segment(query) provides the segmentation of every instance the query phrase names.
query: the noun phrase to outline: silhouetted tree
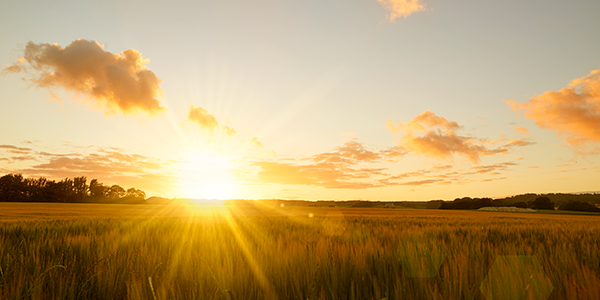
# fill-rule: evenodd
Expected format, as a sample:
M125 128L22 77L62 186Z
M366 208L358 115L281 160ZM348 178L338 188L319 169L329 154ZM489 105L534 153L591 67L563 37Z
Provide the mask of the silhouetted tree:
M578 201L571 201L567 203L562 205L557 209L561 210L574 211L589 212L600 212L600 208L598 208L595 206L586 202Z
M44 198L49 202L64 202L64 194L63 183L51 180L47 182L44 188Z
M38 178L26 178L25 180L26 188L26 192L28 201L35 202L43 202L47 201L44 194L44 190L48 181L45 177L40 177Z
M442 202L439 208L442 209L478 209L484 207L489 207L494 206L493 200L490 198L475 198L465 197L463 198L457 198L451 202Z
M543 209L554 210L554 203L547 197L542 197L544 196L536 198L537 199L532 202L531 207L535 209Z
M146 196L145 192L141 190L135 188L131 188L126 191L126 195L122 198L122 202L129 203L141 203L145 202Z
M98 202L105 198L105 197L107 193L107 187L105 186L101 183L99 183L97 179L92 179L89 186L90 196L92 199L92 201Z
M27 188L23 176L20 174L8 174L0 178L0 201L11 202L22 202L27 200L27 196L26 192Z
M86 198L88 195L89 188L87 185L87 178L83 176L81 177L75 177L73 180L73 189L74 197L76 202L83 202Z
M106 198L111 201L116 201L122 198L126 195L126 190L120 186L118 185L114 185L107 189Z
M142 203L146 203L146 195L144 191L135 188L131 188L127 190L118 185L106 186L94 179L87 186L87 178L82 176L72 179L66 178L60 181L49 180L43 177L37 178L25 178L20 174L8 174L0 177L0 202L105 202Z

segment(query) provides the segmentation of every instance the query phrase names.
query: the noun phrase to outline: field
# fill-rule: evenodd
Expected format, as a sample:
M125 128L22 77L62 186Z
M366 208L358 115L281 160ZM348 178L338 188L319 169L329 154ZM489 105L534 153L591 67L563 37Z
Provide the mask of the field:
M401 209L319 207L279 207L250 202L245 205L125 205L0 203L0 299L418 299L600 299L600 216Z

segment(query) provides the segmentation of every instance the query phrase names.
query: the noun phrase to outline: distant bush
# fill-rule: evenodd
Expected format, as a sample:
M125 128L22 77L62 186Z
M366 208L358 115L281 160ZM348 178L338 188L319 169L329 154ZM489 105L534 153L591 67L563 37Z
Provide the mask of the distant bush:
M562 205L557 209L562 210L571 211L592 212L600 212L600 209L593 205L585 202L579 201L571 201L567 203Z

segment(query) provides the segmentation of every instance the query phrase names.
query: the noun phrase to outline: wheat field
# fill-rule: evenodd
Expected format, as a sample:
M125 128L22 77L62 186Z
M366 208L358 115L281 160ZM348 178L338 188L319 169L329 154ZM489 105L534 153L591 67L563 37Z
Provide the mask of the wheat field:
M269 206L252 201L242 205L125 205L0 203L0 299L600 299L600 216L396 209L320 207L289 207Z

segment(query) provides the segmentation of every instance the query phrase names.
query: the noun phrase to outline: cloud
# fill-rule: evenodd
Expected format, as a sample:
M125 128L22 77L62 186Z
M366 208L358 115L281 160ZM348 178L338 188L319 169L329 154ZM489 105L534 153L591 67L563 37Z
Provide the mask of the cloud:
M37 44L32 42L26 44L22 58L4 69L3 73L25 73L29 75L28 81L38 88L46 88L50 90L58 88L81 95L94 101L96 105L104 109L106 114L113 114L120 112L124 115L141 112L153 115L158 114L166 110L158 99L164 93L159 86L161 80L153 72L145 67L149 60L142 58L141 53L133 49L125 50L118 54L114 54L104 50L104 46L97 42L83 39L79 39L72 42L64 48L57 44L41 43Z
M318 154L311 157L315 161L320 162L339 163L354 164L362 162L373 162L385 159L386 161L395 159L405 154L401 149L393 148L375 152L367 149L359 142L355 139L351 139L342 146L341 147L337 147L335 151Z
M261 181L271 183L320 186L326 188L362 189L381 186L375 182L373 182L357 179L367 179L374 175L382 174L383 169L373 169L369 168L359 169L349 168L332 163L298 164L274 162L258 162L253 165L260 167L260 171L258 173L258 177Z
M250 139L250 143L253 147L258 148L264 148L264 146L256 137L252 137L254 138Z
M395 125L393 120L387 120L386 128L393 134L403 134L397 141L400 147L409 153L418 154L430 157L449 160L453 159L456 154L465 157L470 161L474 163L480 163L480 156L491 156L508 152L508 147L513 146L525 146L533 143L525 140L513 140L502 146L494 148L489 148L483 144L494 144L478 138L458 135L456 132L463 128L455 122L439 116L428 110L422 113L406 123L399 122Z
M418 1L420 0L377 0L388 12L388 17L391 22L394 22L396 18L403 17L405 18L412 14L416 12L423 11L425 10L425 6Z
M587 76L573 80L568 86L557 91L548 91L530 98L528 102L520 103L513 99L506 102L511 109L524 113L525 117L533 120L541 128L553 130L556 135L565 138L567 144L577 151L583 154L591 146L600 143L600 70L594 70ZM588 153L598 152L598 147L594 147L594 151L588 151Z
M436 179L427 179L425 180L413 181L400 183L397 185L413 186L417 186L428 185L432 184L445 182L444 180Z
M517 164L512 162L503 162L505 163L501 163L488 165L475 166L471 167L472 173L467 173L464 175L471 174L489 174L496 175L500 174L500 171L505 171L509 170L509 167L514 166L518 165Z
M518 165L513 162L503 162L501 163L486 165L480 165L474 166L468 169L458 170L452 170L453 166L449 165L439 166L426 169L421 169L390 176L383 180L389 185L414 186L438 184L446 185L466 183L476 181L476 179L472 179L473 176L478 177L485 175L495 176L500 175L504 172L509 171L512 166ZM505 179L505 177L492 177L483 181L488 181Z
M72 173L73 174L134 174L149 170L163 170L163 163L155 159L139 155L125 154L117 152L101 150L97 152L84 155L75 154L66 156L62 155L53 156L47 162L33 166L29 172L34 172L43 173L51 176L58 172L62 174Z
M529 134L529 130L521 126L519 126L513 130L516 132L520 132L528 135Z
M12 153L20 154L24 154L28 153L33 149L29 148L25 148L19 147L12 145L0 145L0 149L6 149L5 151Z
M334 189L364 189L389 185L384 179L390 176L384 172L388 169L359 166L363 164L381 163L403 155L402 151L398 149L387 149L379 151L373 151L368 149L354 138L331 151L314 155L302 160L309 163L301 163L296 160L262 161L253 164L261 169L258 172L258 179L263 182L270 183L304 185L308 185Z
M393 186L415 186L459 184L481 180L469 178L483 175L494 176L491 180L499 180L498 176L517 163L507 162L488 165L477 165L467 170L455 170L453 165L435 165L430 168L417 170L398 174L390 174L387 168L380 166L411 153L401 147L379 150L369 149L354 138L331 151L317 154L301 159L281 159L273 161L259 161L252 164L258 168L257 176L258 181L265 183L287 184L316 186L331 189L362 189ZM389 122L390 130L396 132L404 132L408 129L426 131L432 126L441 126L445 128L460 129L458 123L430 114L426 114L414 119L415 122L397 125ZM522 146L532 143L525 140L515 140L495 149L483 148L489 152L500 153L507 152L511 146Z
M227 147L238 147L245 148L249 147L255 150L271 152L273 151L266 149L264 145L255 137L250 138L238 133L236 129L226 125L220 124L215 115L211 114L204 108L198 106L190 105L188 106L187 121L198 127L204 134L208 142L217 145L222 142L225 143L233 142L239 144L236 146L231 146L231 144Z
M216 119L215 115L209 113L206 109L192 105L191 104L188 108L187 120L199 126L199 128L211 134L218 132L228 137L232 137L237 135L237 131L230 127L225 125L221 125Z
M187 119L193 122L198 125L202 128L212 132L220 127L220 126L215 116L211 114L205 109L201 107L197 107L191 104L188 108L188 112Z
M536 143L527 139L514 139L509 141L503 146L506 147L506 148L516 146L527 146L531 145L536 144Z

